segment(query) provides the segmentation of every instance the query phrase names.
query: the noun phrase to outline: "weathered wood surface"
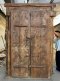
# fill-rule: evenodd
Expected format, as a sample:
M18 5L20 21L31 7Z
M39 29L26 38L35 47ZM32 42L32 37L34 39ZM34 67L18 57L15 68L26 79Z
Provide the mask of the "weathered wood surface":
M52 71L53 53L52 49L53 41L53 34L54 30L52 24L52 16L55 14L51 14L52 10L52 6L54 5L49 4L41 5L43 4L38 5L40 4L35 5L37 4L15 4L17 5L13 4L8 4L4 5L7 6L7 14L9 14L9 18L11 19L7 21L11 24L8 26L10 26L8 30L8 67L7 65L8 69L8 74L12 75L10 76L21 77L27 77L42 78L46 78L50 77Z
M55 7L57 5L53 3L53 4L46 3L48 4L42 3L27 3L29 4L25 3L18 3L12 4L14 3L9 3L7 4L6 2L5 6L8 7L22 7L20 6L25 7L23 6L27 7L26 6L39 7Z

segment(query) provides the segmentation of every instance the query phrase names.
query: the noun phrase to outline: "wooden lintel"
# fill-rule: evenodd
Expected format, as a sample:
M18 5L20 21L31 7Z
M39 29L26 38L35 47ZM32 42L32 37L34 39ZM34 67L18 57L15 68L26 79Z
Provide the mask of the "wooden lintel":
M21 6L26 7L26 6L31 7L55 7L55 4L51 4L47 3L49 4L42 3L44 4L40 3L7 3L6 2L5 7L23 7Z

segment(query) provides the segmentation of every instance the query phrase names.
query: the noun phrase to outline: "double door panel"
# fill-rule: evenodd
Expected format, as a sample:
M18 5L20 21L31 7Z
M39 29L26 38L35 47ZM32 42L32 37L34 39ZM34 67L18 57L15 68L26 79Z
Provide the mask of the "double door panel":
M12 13L11 16L11 30L10 28L11 36L11 72L12 76L23 77L30 77L41 78L39 77L43 78L43 77L47 78L48 76L48 63L47 61L49 56L47 55L51 52L50 48L51 50L50 46L51 48L50 44L51 46L51 34L50 36L51 29L48 27L47 22L48 18L44 17L46 16L46 12L44 11L38 11L34 10L36 11L20 10L22 11L18 10L13 11L10 13ZM49 17L48 15L47 13L47 17Z

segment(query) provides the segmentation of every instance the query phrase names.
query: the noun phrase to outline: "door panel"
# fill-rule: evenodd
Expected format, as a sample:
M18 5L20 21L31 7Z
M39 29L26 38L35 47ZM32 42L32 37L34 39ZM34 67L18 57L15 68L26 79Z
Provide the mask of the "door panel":
M30 15L28 11L20 11L20 17L21 21L20 19L20 25L23 26L28 26L29 24L29 17Z
M31 77L35 78L39 78L41 74L40 71L40 67L38 68L34 67L36 68L31 68Z
M15 12L13 12L14 15L11 15L11 21L14 19L15 21L14 20L12 26L11 26L11 55L12 57L11 57L11 63L12 65L11 64L12 76L20 76L20 77L27 77L29 75L29 72L28 72L28 66L30 62L29 57L30 56L30 46L29 46L29 40L27 40L27 38L30 35L28 34L29 33L28 30L29 30L29 27L26 27L27 25L23 24L24 26L22 26L23 25L18 23L18 24L15 23L17 19L19 20L18 15L20 13L16 14ZM23 14L22 15L23 16L22 19L25 17L25 15L23 16ZM21 15L21 14L20 14ZM17 16L16 15L17 15ZM15 16L16 16L16 17ZM20 19L21 20L21 19ZM12 23L12 22L11 22Z
M40 26L41 22L40 17L40 11L32 11L31 14L31 27L35 27Z
M12 76L15 77L21 77L22 78L30 76L29 75L29 69L26 67L22 68L24 67L16 67L18 68L14 68L14 72Z
M28 27L29 23L29 17L30 15L28 11L26 10L22 11L24 10L19 11L21 10L14 10L13 14L15 15L13 17L14 21L14 25L20 26L23 27L21 26L26 27Z
M31 77L37 77L35 78L42 77L48 77L48 67L47 69L48 65L48 62L47 61L49 57L49 54L51 50L50 51L51 47L50 49L51 45L51 39L50 41L51 37L50 34L49 36L50 32L49 28L46 22L47 18L45 17L43 17L47 14L46 13L45 11L42 12L41 10L41 13L37 11L38 12L32 12L31 15L31 20L32 18L31 23L31 66L30 64L31 72ZM41 16L42 14L43 16Z

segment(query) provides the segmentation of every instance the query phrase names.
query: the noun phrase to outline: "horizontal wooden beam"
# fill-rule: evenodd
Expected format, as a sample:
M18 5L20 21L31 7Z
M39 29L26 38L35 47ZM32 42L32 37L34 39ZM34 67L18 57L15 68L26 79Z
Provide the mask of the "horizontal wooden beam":
M37 3L27 3L29 4L25 3L15 3L17 4L11 3L7 3L6 2L5 7L55 7L55 4L51 4L47 3L48 4L43 3L45 4Z

